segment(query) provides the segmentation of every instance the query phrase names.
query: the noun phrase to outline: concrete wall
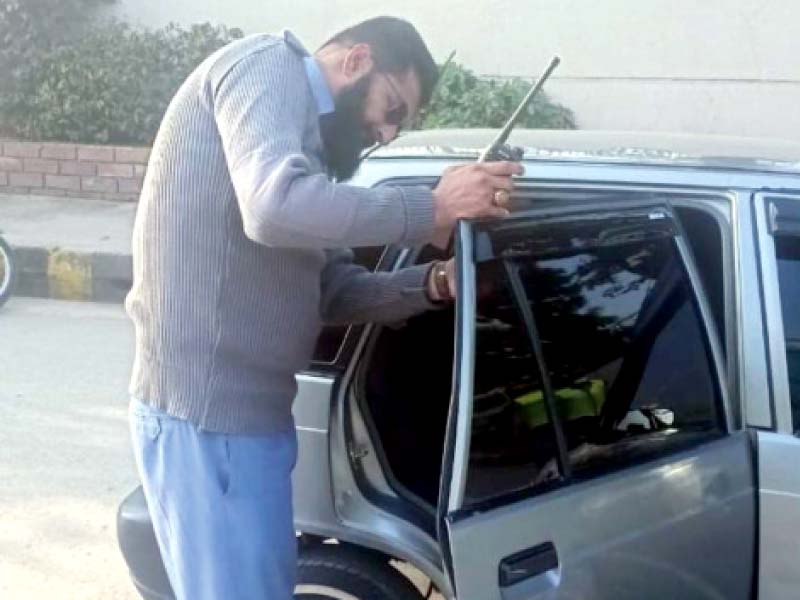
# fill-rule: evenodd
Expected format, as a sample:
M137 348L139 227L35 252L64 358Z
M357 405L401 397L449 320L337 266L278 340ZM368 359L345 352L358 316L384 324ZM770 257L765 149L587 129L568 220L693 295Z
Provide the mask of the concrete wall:
M767 136L800 139L800 40L795 28L800 20L800 3L796 0L507 0L383 0L379 3L359 0L118 0L115 14L144 25L159 26L171 21L183 23L210 21L240 27L247 32L293 29L311 49L343 26L374 14L397 14L417 24L437 58L443 59L454 48L461 62L483 74L535 76L555 52L564 59L547 91L574 109L582 128L656 130Z

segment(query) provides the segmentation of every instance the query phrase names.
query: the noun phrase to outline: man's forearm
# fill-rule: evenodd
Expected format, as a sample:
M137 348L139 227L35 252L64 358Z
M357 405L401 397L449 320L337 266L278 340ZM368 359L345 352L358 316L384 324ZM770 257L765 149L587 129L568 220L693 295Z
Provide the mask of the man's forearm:
M397 271L374 273L349 261L353 253L344 250L331 252L333 258L322 274L322 294L320 311L323 321L329 324L344 324L399 321L439 306L429 294L427 289L431 264L418 265Z
M374 246L396 243L412 246L428 242L433 234L434 210L432 194L425 186L365 188L329 182L323 173L311 174L307 157L298 154L278 159L256 155L244 159L232 174L242 214L246 234L255 241L269 246L327 248Z

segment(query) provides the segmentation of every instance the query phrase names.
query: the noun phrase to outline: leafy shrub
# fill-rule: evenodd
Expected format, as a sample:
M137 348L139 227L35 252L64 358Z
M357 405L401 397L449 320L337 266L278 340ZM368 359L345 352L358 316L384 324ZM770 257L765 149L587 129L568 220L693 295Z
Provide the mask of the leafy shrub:
M43 54L77 37L90 26L98 8L104 5L112 4L115 0L1 0L0 5L0 49L0 70L5 76L14 75Z
M24 139L69 141L78 143L151 144L165 110L181 83L198 64L216 49L243 35L241 30L203 24L186 29L175 25L156 30L141 30L122 23L95 23L43 51L12 73L10 84L0 90L0 133ZM500 127L508 118L529 89L530 83L519 79L504 80L481 78L462 66L451 65L445 72L431 104L418 125L425 128L460 127ZM575 121L571 110L550 101L542 92L533 102L520 121L519 127L575 128ZM79 6L89 7L114 0L3 0L25 6L27 17L21 21L36 29L29 22L32 8L42 11L55 2L64 2L74 10Z
M465 67L453 63L447 67L421 123L422 128L478 127L499 128L506 122L530 88L532 83L518 78L506 79L481 78ZM519 127L559 129L572 129L576 127L574 116L571 110L551 101L544 92L540 91L530 104L518 123Z
M244 34L239 30L202 24L186 29L173 25L155 31L135 29L120 23L109 23L92 29L76 41L53 50L20 75L11 93L0 99L0 117L17 137L91 143L148 144L152 142L166 107L182 82L201 61L218 48Z

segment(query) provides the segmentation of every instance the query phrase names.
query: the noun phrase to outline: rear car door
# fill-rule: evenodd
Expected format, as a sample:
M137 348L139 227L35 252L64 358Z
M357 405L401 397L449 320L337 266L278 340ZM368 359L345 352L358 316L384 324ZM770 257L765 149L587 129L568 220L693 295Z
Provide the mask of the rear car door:
M798 558L800 551L800 474L796 466L800 457L800 316L796 305L800 297L800 194L770 193L754 194L754 208L768 349L771 400L774 423L771 429L761 429L757 432L759 472L759 528L760 540L759 563L759 598L784 598L796 596L800 581Z
M461 223L457 247L460 280L455 391L448 431L440 508L440 538L452 583L459 600L558 598L748 598L752 592L755 549L755 482L750 439L744 430L735 430L727 395L721 346L697 269L676 214L666 202L621 207L591 206L555 211L530 211L498 223Z

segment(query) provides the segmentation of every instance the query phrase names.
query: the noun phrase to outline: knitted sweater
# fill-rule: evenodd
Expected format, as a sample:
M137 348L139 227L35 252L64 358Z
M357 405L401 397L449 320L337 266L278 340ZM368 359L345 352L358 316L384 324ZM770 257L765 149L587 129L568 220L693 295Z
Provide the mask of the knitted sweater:
M331 182L325 175L317 109L304 66L305 50L290 32L277 36L255 35L231 44L213 54L190 75L171 102L154 143L135 222L133 238L134 281L125 306L135 325L136 348L130 391L134 397L207 430L232 433L267 433L292 427L291 404L296 391L295 373L307 367L322 325L399 320L430 308L423 289L428 266L416 266L393 273L372 273L352 263L352 252L341 248L399 243L410 246L427 242L434 228L432 193L425 187L382 187L369 189Z

